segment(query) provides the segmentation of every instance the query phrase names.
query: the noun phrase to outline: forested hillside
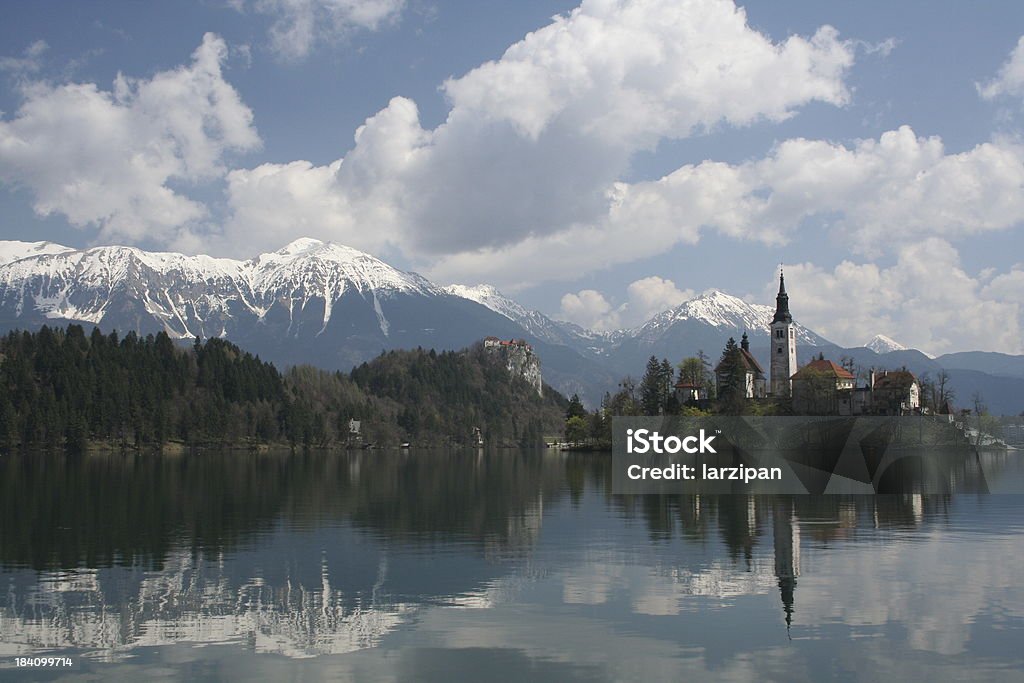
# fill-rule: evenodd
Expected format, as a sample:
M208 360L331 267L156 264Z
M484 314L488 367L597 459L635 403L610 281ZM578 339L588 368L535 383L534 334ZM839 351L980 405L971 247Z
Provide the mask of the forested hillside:
M165 333L147 336L107 334L70 324L67 329L42 328L38 333L13 332L0 339L0 450L47 448L79 452L93 446L142 449L178 444L184 447L249 446L278 443L301 447L339 447L365 444L394 445L407 440L419 445L468 444L473 427L479 427L488 445L539 445L542 434L560 431L567 401L547 386L541 399L524 380L511 377L502 363L478 346L458 352L390 351L346 374L299 366L284 373L221 338L178 347ZM349 420L361 422L361 441L350 439Z

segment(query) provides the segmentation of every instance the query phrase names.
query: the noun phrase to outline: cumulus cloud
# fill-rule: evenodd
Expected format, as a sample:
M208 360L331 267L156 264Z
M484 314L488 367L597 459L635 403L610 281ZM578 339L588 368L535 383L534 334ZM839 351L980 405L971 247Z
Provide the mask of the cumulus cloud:
M617 329L621 327L618 314L613 308L611 303L598 291L591 289L585 289L575 293L566 293L561 300L560 310L562 318L586 328L601 331L607 331Z
M372 249L385 242L401 245L409 253L429 256L503 248L601 222L634 153L654 148L660 140L685 137L720 125L741 126L760 120L782 121L811 100L843 106L849 97L842 78L852 63L855 48L826 26L810 37L793 36L777 43L747 25L745 13L729 0L587 0L566 16L561 16L509 48L504 55L442 85L451 107L446 121L433 130L422 129L415 103L399 96L358 131L354 148L344 159L324 167L305 166L311 183L336 196L315 200L318 205L335 207L317 235ZM255 169L235 171L228 201L237 218L226 227L228 240L244 231L251 248L271 247L298 233L285 212L272 207L294 205L299 173L297 166L268 164ZM249 173L260 178L262 211L249 207Z
M664 137L684 137L699 127L709 127L723 120L738 126L764 118L781 121L793 114L793 107L815 99L842 105L848 96L841 77L853 59L850 45L838 40L835 29L823 26L811 39L794 36L779 45L747 26L745 13L727 1L682 2L639 0L635 2L591 1L509 48L499 60L483 64L462 78L449 80L444 89L463 116L511 124L520 133L534 141L554 123L567 123L609 143L647 149Z
M983 143L964 153L947 154L939 137L918 138L910 127L905 126L849 147L820 140L793 139L781 143L767 158L730 167L708 161L698 166L682 168L661 181L624 188L622 205L662 206L661 221L682 219L686 207L694 205L694 195L707 195L710 189L715 205L704 222L730 235L776 243L793 233L805 218L825 214L839 214L833 226L844 233L859 250L876 253L886 245L897 245L928 235L955 237L1008 228L1024 219L1024 156L1016 145L1004 142Z
M269 33L270 44L275 53L288 60L297 60L306 57L318 43L331 41L344 36L353 29L375 30L398 20L405 5L405 0L257 0L247 3L243 0L236 0L232 4L239 12L251 7L256 12L274 17Z
M811 99L842 106L849 97L842 80L857 48L824 26L812 38L792 37L776 44L748 26L743 11L727 0L637 0L633 2L588 2L510 47L503 56L443 85L452 106L446 121L433 130L423 129L415 103L398 96L359 129L354 147L345 158L324 166L299 162L236 170L230 176L225 241L234 244L242 234L250 250L273 248L295 236L311 234L373 251L400 249L432 277L442 281L488 281L511 290L540 280L561 279L658 254L679 244L696 244L705 230L772 245L783 244L812 219L858 252L872 256L933 235L952 241L985 231L1008 229L1024 220L1024 152L1010 140L992 140L960 153L948 153L939 137L920 137L908 126L850 144L800 138L783 141L766 157L737 164L710 161L686 165L659 179L630 183L620 182L633 156L665 139L682 138L712 127L786 118Z
M629 325L638 324L644 322L657 313L673 308L695 296L694 290L690 289L682 290L678 289L673 281L654 276L632 282L627 288L629 312Z
M615 308L600 292L590 289L565 294L561 299L560 318L597 331L609 331L636 326L646 321L656 314L672 308L694 297L695 293L692 289L680 290L673 281L656 276L652 276L632 282L627 288L627 300Z
M885 334L910 346L938 354L963 349L990 350L1011 353L1024 353L1021 331L1024 320L1024 266L1019 265L985 283L991 272L972 277L963 267L956 249L945 240L933 237L901 248L895 263L889 267L845 260L830 271L809 263L786 266L786 277L794 314L804 324L841 345L858 346L875 333ZM773 282L765 287L761 296L768 300L777 285Z
M21 85L22 102L13 118L0 121L0 181L29 189L34 197L34 210L42 216L61 212L76 227L99 226L100 238L113 240L173 242L193 222L205 216L205 208L169 185L175 181L193 182L218 177L224 173L223 158L227 152L257 148L260 141L252 122L253 114L223 77L221 68L228 51L222 38L207 33L189 65L155 74L151 79L135 79L119 74L110 92L90 83L53 84L36 81Z
M907 126L851 145L799 138L783 141L767 157L734 165L712 161L682 167L658 180L634 183L616 183L607 195L606 214L591 224L578 224L550 235L532 236L512 245L457 253L440 259L430 271L449 279L481 277L480 263L493 273L507 274L506 287L530 280L565 277L658 254L676 245L698 243L702 230L712 229L732 237L775 245L787 242L808 219L818 219L856 252L871 255L897 251L903 246L933 236L953 240L988 231L1009 229L1024 221L1024 151L1012 141L996 139L960 153L948 154L939 137L919 137Z
M1010 54L1008 59L1001 67L995 78L985 84L977 83L976 87L981 97L989 100L1004 96L1017 97L1024 97L1024 36L1022 36Z

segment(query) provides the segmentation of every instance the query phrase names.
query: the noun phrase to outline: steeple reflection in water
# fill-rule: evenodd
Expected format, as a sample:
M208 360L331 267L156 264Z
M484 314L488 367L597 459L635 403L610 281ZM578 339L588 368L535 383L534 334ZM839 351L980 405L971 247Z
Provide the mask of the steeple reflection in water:
M686 678L727 671L749 680L800 661L811 671L826 651L855 647L898 668L906 659L957 656L973 667L1019 665L1017 648L991 649L1024 624L1024 570L1004 560L1022 551L1021 503L1016 497L903 496L611 496L609 459L596 455L565 455L512 451L495 453L425 452L363 454L205 454L201 457L8 457L0 467L0 655L75 652L87 668L128 667L126 675L145 675L149 661L171 648L180 662L216 655L195 645L216 645L236 659L264 653L329 669L331 677L401 676L408 666L442 676L457 662L466 677L484 676L492 660L465 655L487 652L524 677L623 677L640 672ZM888 655L870 649L872 639L851 641L852 634L884 636ZM743 673L743 660L765 661L763 668Z

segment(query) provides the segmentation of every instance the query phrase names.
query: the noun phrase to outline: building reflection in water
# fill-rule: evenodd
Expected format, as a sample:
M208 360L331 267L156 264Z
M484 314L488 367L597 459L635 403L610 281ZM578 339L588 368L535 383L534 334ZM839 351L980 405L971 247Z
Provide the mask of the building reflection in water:
M554 575L564 584L563 602L596 605L614 601L617 588L629 590L634 614L677 615L692 598L771 594L777 589L787 631L800 625L798 599L802 551L836 542L853 543L887 529L917 529L948 514L952 496L611 496L609 459L522 453L476 454L280 457L205 456L200 460L88 460L51 466L30 462L0 464L0 654L77 649L108 660L123 657L141 647L175 644L245 643L251 650L304 658L373 648L426 610L449 607L487 609L519 600L524 586ZM597 548L578 535L578 524L600 524L620 536L599 538ZM624 577L642 576L637 584L622 584ZM647 538L630 524L638 518ZM552 516L562 527L549 529Z
M774 565L784 611L787 630L791 627L794 609L794 599L797 580L800 572L800 534L798 524L794 523L795 514L791 500L781 499L774 502L773 517Z

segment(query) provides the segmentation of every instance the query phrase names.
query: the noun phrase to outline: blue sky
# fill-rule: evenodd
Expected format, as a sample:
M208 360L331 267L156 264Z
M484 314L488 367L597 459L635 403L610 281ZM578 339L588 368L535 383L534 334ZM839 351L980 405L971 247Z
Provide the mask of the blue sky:
M1024 95L1024 10L1019 3L905 2L836 2L689 0L602 0L594 2L430 2L426 0L211 0L197 3L6 3L0 15L0 238L54 241L75 246L126 242L146 248L247 257L306 235L349 244L445 283L491 282L529 306L600 330L628 326L710 287L769 303L778 263L785 262L795 315L831 339L853 346L880 332L933 353L977 348L1022 354L1024 146L1020 138Z

